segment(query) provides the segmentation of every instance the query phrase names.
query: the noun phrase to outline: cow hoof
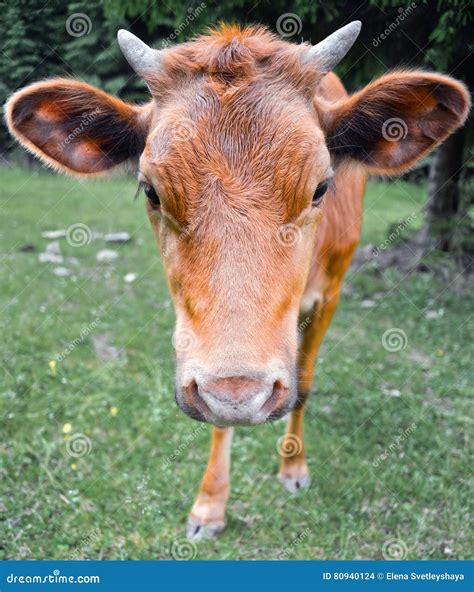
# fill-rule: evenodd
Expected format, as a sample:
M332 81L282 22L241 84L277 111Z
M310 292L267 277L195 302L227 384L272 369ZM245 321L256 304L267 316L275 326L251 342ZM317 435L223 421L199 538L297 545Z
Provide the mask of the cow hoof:
M278 475L279 480L285 489L291 493L296 493L301 490L308 489L311 483L311 479L309 475L305 475L298 477L288 476L282 475Z
M210 539L216 538L225 528L225 524L220 522L203 524L189 517L187 525L187 538L191 540Z

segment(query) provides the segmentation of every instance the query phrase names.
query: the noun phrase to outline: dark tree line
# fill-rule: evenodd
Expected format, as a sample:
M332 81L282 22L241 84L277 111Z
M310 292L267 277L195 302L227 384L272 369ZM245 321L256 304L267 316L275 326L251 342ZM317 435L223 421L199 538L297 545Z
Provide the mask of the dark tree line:
M181 42L221 20L245 24L262 23L274 30L281 15L289 13L297 16L295 32L288 40L316 42L349 20L360 19L363 23L362 33L357 43L337 70L350 91L396 66L423 67L448 73L463 81L472 89L474 69L472 50L473 7L464 0L370 0L362 3L358 0L331 0L316 2L304 0L172 0L165 2L154 0L107 0L69 1L15 0L15 2L0 2L0 92L2 104L12 91L30 82L55 75L70 75L79 77L127 100L146 100L145 87L132 73L121 56L115 38L117 29L123 26L158 48L165 41ZM439 148L430 162L426 224L418 238L427 246L436 246L442 250L462 252L465 265L474 251L474 190L469 174L472 170L472 129L468 125L451 137ZM66 24L72 15L85 15L85 32L71 30ZM0 132L0 153L6 158L13 145L3 127Z

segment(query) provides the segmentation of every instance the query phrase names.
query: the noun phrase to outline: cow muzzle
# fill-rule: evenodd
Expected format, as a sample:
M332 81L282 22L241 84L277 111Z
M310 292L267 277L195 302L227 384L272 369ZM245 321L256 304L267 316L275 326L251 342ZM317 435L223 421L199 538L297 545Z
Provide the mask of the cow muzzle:
M278 419L287 413L294 405L296 401L296 390L281 378L259 376L239 375L222 377L196 377L187 384L177 391L176 399L178 404L184 412L195 419L219 426L254 425Z

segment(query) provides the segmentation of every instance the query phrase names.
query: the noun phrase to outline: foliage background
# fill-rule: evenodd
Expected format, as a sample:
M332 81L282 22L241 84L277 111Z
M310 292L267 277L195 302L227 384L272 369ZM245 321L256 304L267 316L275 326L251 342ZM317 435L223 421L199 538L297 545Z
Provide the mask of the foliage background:
M0 2L0 33L2 40L2 58L0 62L0 96L2 105L10 93L30 82L55 75L70 75L79 77L125 99L147 99L144 87L131 73L117 46L116 35L118 28L126 28L157 47L177 29L176 41L181 42L215 24L220 20L245 24L258 23L267 25L275 32L278 19L284 13L296 14L301 21L301 30L291 40L297 42L303 40L314 43L351 20L359 19L364 24L359 40L337 70L350 91L394 67L426 66L444 71L469 83L472 76L472 38L473 10L469 2L458 0L419 0L415 2L389 0L308 2L304 0L207 0L205 10L196 13L196 9L202 2L198 0L174 0L167 2L152 0L119 0L59 1L19 0L15 2ZM85 13L93 24L89 33L79 37L69 35L65 26L68 16ZM395 29L398 33L389 35L375 47L374 40L408 8L408 14ZM3 152L9 144L4 134L0 145Z

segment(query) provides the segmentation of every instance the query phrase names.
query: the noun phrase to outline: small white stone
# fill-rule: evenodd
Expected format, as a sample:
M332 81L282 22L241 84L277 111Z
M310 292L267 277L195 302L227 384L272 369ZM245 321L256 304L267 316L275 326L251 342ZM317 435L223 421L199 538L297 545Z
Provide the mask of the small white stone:
M125 243L130 241L131 237L129 233L127 232L117 232L115 233L109 233L104 235L104 238L105 242L120 243Z
M426 311L425 316L426 320L435 320L440 318L445 315L444 314L444 308L440 308L439 310L430 310Z
M383 394L387 396L394 397L400 397L401 395L401 394L400 390L396 389L390 389L384 388L383 390Z
M40 263L54 263L56 264L63 263L64 259L62 255L58 255L53 253L44 252L44 253L39 254L38 258Z
M46 231L42 232L41 236L46 239L53 239L62 238L66 236L66 230L64 229L60 229L56 230Z
M49 253L59 255L61 254L61 249L59 241L53 241L46 246L45 251L47 253Z
M102 263L110 263L116 260L119 256L118 252L108 249L104 249L97 252L96 257L97 262Z
M327 414L331 414L333 410L333 407L329 405L325 405L320 408L320 410L321 412Z
M376 305L376 302L372 300L363 300L360 305L362 309L367 309L371 308Z
M59 277L68 277L72 275L72 271L67 268L63 267L57 267L52 270L55 275Z
M123 278L126 283L131 283L135 281L137 277L137 274L133 272L129 272Z
M450 547L446 546L443 549L443 553L446 555L451 555L453 554L453 550Z

